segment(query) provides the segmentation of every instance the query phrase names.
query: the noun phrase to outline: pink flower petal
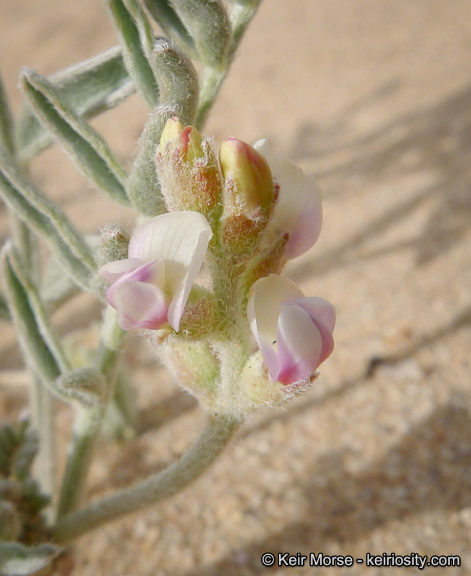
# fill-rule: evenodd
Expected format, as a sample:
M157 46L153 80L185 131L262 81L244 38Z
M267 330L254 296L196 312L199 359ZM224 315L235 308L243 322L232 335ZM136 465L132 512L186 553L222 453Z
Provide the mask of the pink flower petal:
M300 256L312 247L318 239L322 225L322 214L321 191L313 177L306 174L289 159L284 157L271 155L267 140L260 140L254 145L255 149L266 157L275 179L279 186L279 194L271 220L270 225L276 233L280 235L289 234L289 239L285 249L286 256L291 259Z
M143 282L136 281L134 282L125 282L120 285L115 292L114 298L118 315L118 324L125 330L136 328L140 328L157 329L163 327L167 322L167 309L168 307L165 295L156 285Z
M334 306L330 303L322 298L316 297L308 297L296 300L295 304L299 306L308 313L313 322L315 323L320 333L322 341L322 350L320 355L319 364L329 357L334 348L334 342L332 334L335 327L336 318Z
M320 332L308 313L295 303L281 304L278 320L277 341L277 348L280 364L279 374L271 376L285 384L307 379L312 375L319 364L322 347L322 340Z
M334 345L332 334L335 323L335 311L332 305L322 298L306 298L295 284L286 278L272 274L254 283L249 293L247 314L250 325L271 378L286 384L309 379L323 360L331 354Z
M303 293L296 285L286 278L272 274L256 281L250 290L247 309L247 316L256 341L263 356L270 374L275 380L280 370L280 362L276 348L278 317L280 304L285 301L303 297Z
M129 246L129 257L147 260L160 259L165 263L165 285L164 290L172 296L168 311L168 319L173 328L178 332L181 317L194 281L202 265L212 233L210 225L202 214L190 211L172 212L155 217L136 230L131 239Z
M149 282L158 285L164 286L164 267L162 262L156 260L149 262L143 262L142 260L134 259L130 260L118 261L109 264L116 264L119 262L128 262L141 263L138 267L129 269L125 272L120 274L118 278L113 282L106 292L105 296L107 300L112 306L116 308L115 295L116 292L122 284L133 282Z
M137 268L145 263L143 259L131 258L130 259L126 259L108 262L100 268L99 273L100 276L110 283L112 283L119 279L122 275L128 272Z

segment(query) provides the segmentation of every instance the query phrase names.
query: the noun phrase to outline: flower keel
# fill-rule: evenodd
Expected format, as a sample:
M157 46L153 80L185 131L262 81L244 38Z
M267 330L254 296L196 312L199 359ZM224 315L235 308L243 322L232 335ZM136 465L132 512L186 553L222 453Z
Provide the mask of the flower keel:
M285 384L308 380L314 373L317 368L331 353L334 346L332 334L335 323L335 312L333 306L322 298L306 298L298 287L288 279L272 274L255 282L250 291L247 312L251 328L272 379Z

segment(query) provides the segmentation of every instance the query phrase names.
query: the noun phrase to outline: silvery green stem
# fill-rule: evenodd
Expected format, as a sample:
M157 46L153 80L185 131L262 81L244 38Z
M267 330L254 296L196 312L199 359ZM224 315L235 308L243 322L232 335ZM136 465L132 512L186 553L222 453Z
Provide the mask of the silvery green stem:
M239 425L239 421L226 415L210 416L205 430L184 456L159 474L155 475L128 489L123 490L103 499L93 503L88 507L60 520L53 529L53 539L60 543L68 541L86 533L106 523L119 517L147 507L173 495L180 491L201 475L212 463L216 459L226 446Z
M54 491L55 465L55 444L54 429L53 406L53 398L50 392L36 376L33 376L29 389L29 402L31 413L31 426L37 431L39 439L39 448L37 457L34 464L34 473L43 491L52 495Z
M185 54L170 45L168 41L158 40L155 45L153 68L160 87L160 104L152 113L139 141L139 150L127 183L127 193L132 203L140 213L150 216L154 216L165 211L165 207L155 166L155 158L161 135L168 118L175 115L179 117L182 122L190 124L194 121L196 115L198 103L198 78L197 73L192 63Z
M232 59L237 48L250 22L254 16L257 9L261 1L262 0L251 0L249 1L235 2L230 15L231 20L233 40L229 53L229 58Z
M103 374L106 384L106 389L103 394L103 398L101 402L85 407L80 407L74 426L73 437L70 447L65 471L63 477L57 512L58 520L70 514L79 504L83 491L95 443L107 406L113 395L119 357L119 350L124 334L116 323L116 311L109 306L105 312L104 322L102 328L102 337L97 364L97 369Z
M230 19L232 30L232 41L229 47L226 58L217 66L213 67L209 66L204 69L201 82L199 105L196 126L202 128L215 101L229 68L241 39L254 15L261 0L255 0L250 3L236 3L230 14Z
M201 82L198 112L195 124L198 129L202 128L216 99L227 72L227 67L222 68L206 68L203 72Z

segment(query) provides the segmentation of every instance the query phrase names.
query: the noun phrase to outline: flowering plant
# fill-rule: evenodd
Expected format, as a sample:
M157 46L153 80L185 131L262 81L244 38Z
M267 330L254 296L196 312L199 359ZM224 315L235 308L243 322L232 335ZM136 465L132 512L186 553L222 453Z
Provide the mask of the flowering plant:
M154 217L136 229L130 239L127 258L106 263L100 270L100 275L111 283L106 293L107 302L118 311L118 322L123 329L146 328L156 351L178 381L197 397L210 412L224 413L239 418L257 406L274 404L289 398L295 391L302 390L316 378L316 369L333 351L334 307L322 298L306 298L295 284L279 275L285 263L309 250L319 237L322 220L321 195L313 178L306 175L288 159L271 155L266 140L257 142L254 147L232 137L222 144L218 154L211 139L202 137L196 128L184 126L173 116L165 125L156 159L162 194L168 212ZM193 283L204 261L211 277L207 288ZM194 354L194 343L198 343L199 355Z
M244 32L261 0L158 0L105 0L120 39L120 47L47 79L28 69L21 72L21 85L28 104L15 122L0 81L0 192L9 209L13 234L2 249L1 266L5 295L0 296L0 319L13 323L32 378L31 422L0 425L0 571L1 575L69 573L71 565L65 543L117 517L148 506L174 494L199 476L218 456L245 417L260 406L273 406L306 389L317 377L317 368L333 352L334 307L322 298L308 296L281 274L286 262L307 252L318 240L322 222L321 194L314 180L288 159L272 154L265 139L251 145L231 137L217 149L213 139L199 132L217 95ZM123 341L129 330L140 330L178 383L196 397L208 414L208 426L187 453L163 472L92 503L82 504L85 483L97 436L112 411L119 414L117 433L133 424L132 385L124 377L119 365ZM28 162L56 140L93 185L116 202L135 209L138 223L130 236L116 225L104 226L100 238L87 238L78 232L66 214L29 178ZM139 141L137 155L129 174L88 119L120 102L136 90L152 111ZM88 350L80 359L57 335L50 315L83 289L104 303L98 350ZM51 394L75 407L72 439L58 493L54 492L53 409ZM171 40L154 37L152 17ZM38 238L47 249L48 259L39 258ZM37 470L31 467L37 453Z

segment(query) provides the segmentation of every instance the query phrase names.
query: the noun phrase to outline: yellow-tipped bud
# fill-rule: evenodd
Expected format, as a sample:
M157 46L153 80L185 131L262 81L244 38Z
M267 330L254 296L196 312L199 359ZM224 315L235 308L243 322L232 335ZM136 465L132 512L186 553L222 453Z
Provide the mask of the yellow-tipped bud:
M164 151L166 146L169 142L173 141L183 132L184 128L183 124L175 117L170 117L167 121L163 131L161 135L160 144L160 152Z
M204 157L203 143L203 139L199 131L195 128L191 126L184 127L177 117L172 117L167 122L162 133L160 141L160 154L169 154L173 155L174 159L180 159L185 162L192 164L198 160Z
M182 210L194 210L202 213L211 222L215 221L220 215L220 199L222 192L222 180L217 155L211 139L203 138L198 130L191 126L184 127L178 119L174 117L168 120L162 134L156 160L157 170L161 185L162 194L169 211Z
M221 145L219 157L222 172L225 182L228 195L226 202L234 205L235 211L247 215L260 211L265 214L269 212L273 203L275 188L271 170L265 158L251 146L240 140L234 139L228 139Z

